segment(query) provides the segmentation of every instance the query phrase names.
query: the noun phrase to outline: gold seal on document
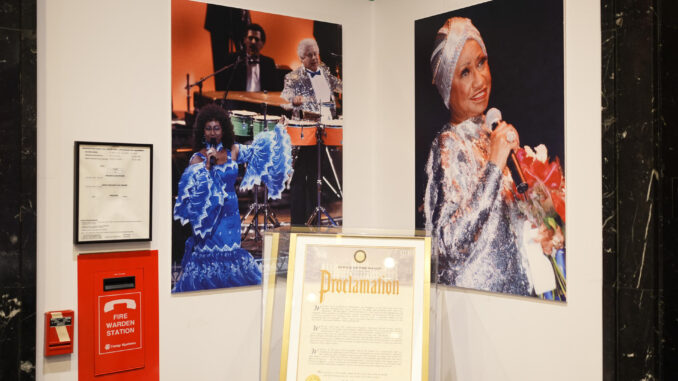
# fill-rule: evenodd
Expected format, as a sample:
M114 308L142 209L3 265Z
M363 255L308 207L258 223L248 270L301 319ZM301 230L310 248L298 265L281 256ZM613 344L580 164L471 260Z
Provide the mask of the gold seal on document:
M366 252L362 250L357 250L354 254L354 260L358 263L363 263L366 259Z
M321 381L320 377L314 374L308 376L305 381Z

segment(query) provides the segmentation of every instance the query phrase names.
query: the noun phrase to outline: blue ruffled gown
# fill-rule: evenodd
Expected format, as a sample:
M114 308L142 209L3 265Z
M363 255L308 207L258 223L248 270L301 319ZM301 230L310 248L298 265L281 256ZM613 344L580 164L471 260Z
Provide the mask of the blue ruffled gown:
M270 199L280 198L286 182L291 174L292 166L290 138L283 126L276 126L275 130L259 133L251 145L239 145L239 152L237 160L233 161L229 149L227 162L213 167L208 171L205 165L205 158L199 151L192 156L200 156L204 161L187 166L179 182L178 194L174 208L174 219L179 221L184 225L190 222L193 235L186 240L181 275L171 292L180 292L261 284L261 270L250 253L240 247L241 239L241 225L235 183L238 172L238 164L248 163L247 170L240 185L243 190L250 189L255 185L264 184L268 187Z

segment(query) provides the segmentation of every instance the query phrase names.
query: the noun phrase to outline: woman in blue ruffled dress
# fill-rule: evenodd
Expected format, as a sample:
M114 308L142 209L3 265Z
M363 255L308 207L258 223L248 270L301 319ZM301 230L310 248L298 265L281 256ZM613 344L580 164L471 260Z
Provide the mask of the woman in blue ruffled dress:
M291 145L289 136L281 125L272 130L258 134L251 145L234 144L233 129L225 109L213 104L202 108L195 122L195 128L204 132L205 146L193 155L179 182L178 193L174 207L174 219L185 225L190 223L192 234L186 241L181 274L172 291L177 292L254 285L261 283L261 270L250 253L241 248L241 225L235 183L238 172L238 164L247 164L247 170L240 185L240 189L250 189L253 185L266 184L271 199L279 198L291 172Z

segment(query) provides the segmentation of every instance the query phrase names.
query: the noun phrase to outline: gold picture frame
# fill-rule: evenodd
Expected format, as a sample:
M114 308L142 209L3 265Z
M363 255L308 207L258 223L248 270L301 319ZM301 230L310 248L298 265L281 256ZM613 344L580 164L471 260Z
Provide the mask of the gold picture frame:
M322 380L337 376L359 380L361 374L373 376L375 369L387 380L428 380L431 247L430 237L409 236L291 233L289 237L289 247L279 380ZM270 333L264 323L262 352L269 351ZM270 297L264 299L264 321L271 321ZM270 374L264 361L266 354L262 353L262 380Z

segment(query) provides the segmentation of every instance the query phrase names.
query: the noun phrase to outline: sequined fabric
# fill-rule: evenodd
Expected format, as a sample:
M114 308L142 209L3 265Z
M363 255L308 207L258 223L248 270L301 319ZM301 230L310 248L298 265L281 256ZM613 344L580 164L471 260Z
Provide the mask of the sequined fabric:
M425 195L426 230L432 236L439 253L438 276L440 283L460 287L523 295L532 295L532 288L528 276L526 255L520 246L523 218L514 202L513 185L509 170L500 171L497 166L488 161L489 138L490 130L484 126L482 117L476 117L456 125L446 125L433 141L426 167L428 179Z
M320 113L320 104L315 95L309 75L307 74L303 65L285 76L284 88L280 96L291 103L294 96L303 96L305 100L300 108L304 111L308 111L316 113ZM321 65L320 69L329 86L332 93L342 93L342 84L341 80L332 75L326 65Z

